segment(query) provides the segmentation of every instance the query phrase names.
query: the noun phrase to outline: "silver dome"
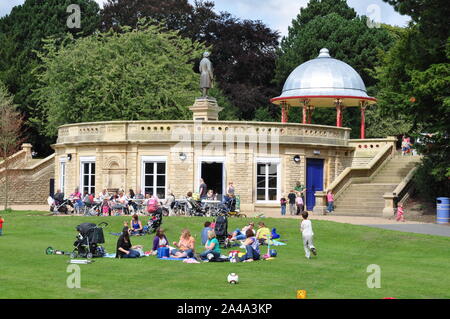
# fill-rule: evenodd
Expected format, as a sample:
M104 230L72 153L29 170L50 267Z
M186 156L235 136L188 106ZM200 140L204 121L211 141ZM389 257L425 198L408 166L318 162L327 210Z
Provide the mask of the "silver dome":
M280 104L283 102L293 106L299 106L306 99L310 100L311 105L322 107L333 107L333 101L339 97L345 106L358 106L360 101L364 100L371 104L375 103L376 99L367 95L365 84L359 74L349 65L337 59L331 58L328 49L322 48L317 58L313 59L302 64L292 71L285 83L281 95L271 100L274 104Z

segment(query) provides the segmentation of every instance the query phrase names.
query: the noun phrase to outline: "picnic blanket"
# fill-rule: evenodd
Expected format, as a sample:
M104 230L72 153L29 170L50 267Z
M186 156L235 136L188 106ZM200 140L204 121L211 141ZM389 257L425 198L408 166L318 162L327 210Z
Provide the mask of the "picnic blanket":
M188 258L182 258L170 257L166 257L164 258L159 258L157 259L164 260L184 260Z
M287 244L280 241L273 239L275 240L271 240L270 243L271 246L278 246L287 245Z
M140 253L140 257L147 257L151 255L150 252L143 252L142 250L138 249L135 250L138 251ZM107 253L102 257L105 258L115 258L116 256L116 254L114 253Z

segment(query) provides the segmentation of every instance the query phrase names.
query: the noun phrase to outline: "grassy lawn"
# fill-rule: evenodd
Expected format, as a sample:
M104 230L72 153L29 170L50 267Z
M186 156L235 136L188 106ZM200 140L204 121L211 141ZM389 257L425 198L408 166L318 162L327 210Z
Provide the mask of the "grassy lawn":
M275 227L289 245L277 247L278 257L274 260L249 263L214 263L186 264L179 261L164 261L151 257L123 260L102 258L89 265L81 265L81 289L70 289L66 287L68 257L56 255L48 256L43 253L48 246L63 250L71 250L76 235L75 226L86 221L98 223L105 220L110 224L105 230L106 250L111 253L115 251L117 238L108 232L120 232L125 217L54 217L35 212L0 213L5 219L4 234L0 239L0 298L215 298L295 298L297 289L307 289L308 298L450 298L450 238L398 232L324 221L313 221L318 257L309 260L305 259L298 228L299 220L263 218L269 228ZM197 239L197 251L201 251L200 232L205 218L167 217L163 224L170 242L177 240L182 229L188 227ZM378 264L381 268L381 289L367 289L366 280L369 275L366 271L369 264ZM132 237L132 244L143 244L146 251L151 249L152 236ZM250 219L229 219L229 231L242 226ZM229 285L225 279L230 272L236 272L240 278L239 285Z

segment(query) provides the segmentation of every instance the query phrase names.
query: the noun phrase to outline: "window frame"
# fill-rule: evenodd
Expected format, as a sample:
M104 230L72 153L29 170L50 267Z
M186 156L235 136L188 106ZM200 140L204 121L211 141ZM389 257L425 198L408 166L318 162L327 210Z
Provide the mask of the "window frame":
M255 203L260 203L265 204L263 203L272 204L277 203L281 195L281 167L282 163L280 158L256 158L255 165L255 178L254 183L255 187L254 192L255 199ZM267 169L268 164L276 164L276 200L268 200L269 196L268 194L271 187L269 187L269 176L268 171L266 168L265 177L265 200L258 200L258 164L265 164Z
M165 199L166 193L167 195L168 183L167 167L168 165L167 160L167 156L141 156L141 190L144 196L146 192L146 188L153 188L153 194L158 194L157 189L163 187L159 187L157 183L157 176L164 176L164 197L157 197L160 199ZM151 162L154 166L154 173L149 175L153 175L153 186L146 187L145 180L146 175L145 170L145 165ZM157 174L157 163L164 163L165 165L164 174Z

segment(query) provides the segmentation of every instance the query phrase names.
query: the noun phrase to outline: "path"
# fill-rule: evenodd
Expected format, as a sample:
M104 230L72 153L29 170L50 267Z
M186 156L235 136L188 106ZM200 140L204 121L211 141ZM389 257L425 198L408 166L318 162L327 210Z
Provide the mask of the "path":
M440 225L429 223L413 221L398 222L393 219L388 219L380 217L345 216L317 215L310 213L310 220L323 220L356 225L360 225L385 229L406 232L443 236L450 237L450 225ZM48 205L12 205L12 210L26 210L43 211L48 212ZM287 215L283 217L276 215L266 217L301 219L301 216L291 216ZM257 213L248 214L249 217L256 218Z

